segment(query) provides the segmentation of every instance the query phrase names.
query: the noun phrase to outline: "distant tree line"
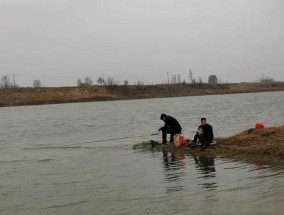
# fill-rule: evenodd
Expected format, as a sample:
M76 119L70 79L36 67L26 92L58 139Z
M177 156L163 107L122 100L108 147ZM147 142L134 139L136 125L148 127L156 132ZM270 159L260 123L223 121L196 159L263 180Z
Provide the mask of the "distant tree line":
M93 84L93 82L91 78L89 77L85 77L84 81L83 82L81 78L78 78L77 81L77 86L82 87L88 86L92 86Z
M184 78L182 81L182 78L180 74L173 74L170 80L169 73L167 73L167 84L178 84L198 86L202 86L204 84L209 84L213 86L221 85L221 81L216 75L212 74L208 76L208 81L204 82L202 78L198 76L198 80L195 79L193 75L192 71L190 68L189 73L188 81L187 82ZM111 77L106 77L105 79L104 75L100 75L96 81L97 84L113 88L120 86L128 87L129 83L129 81L127 80L123 80L122 82ZM4 75L1 77L0 84L0 88L15 88L20 87L16 84L15 80L14 73L12 78L9 77L9 75ZM88 76L83 79L79 78L77 80L77 86L80 87L86 87L93 86L94 84L93 80ZM277 82L272 78L271 77L262 75L259 79L259 83L266 84L272 84ZM42 87L42 84L40 79L35 79L32 85L34 88L38 88ZM139 80L133 84L139 86L144 85L144 82L141 80Z
M270 77L267 76L267 77L263 75L261 76L259 82L260 80L260 83L266 84L270 84L275 82L275 80Z
M182 82L180 74L176 74L172 76L171 81L171 82L168 81L169 84L186 84L186 82L184 79ZM189 72L189 80L188 84L194 84L192 85L198 84L199 84L199 85L204 83L202 78L200 77L199 77L197 82L196 80L193 76L193 74L191 70ZM216 85L220 82L219 81L216 75L210 75L208 78L208 84Z
M190 68L189 73L189 78L188 82L182 79L180 74L176 74L172 75L171 80L171 82L169 78L169 73L167 73L168 79L167 83L170 84L181 84L186 85L184 84L195 85L201 85L205 84L205 83L201 77L200 78L199 76L197 81L193 76L192 70ZM121 80L115 80L114 78L110 77L104 78L104 75L100 75L102 76L99 76L97 80L96 79L97 84L106 86L111 87L115 87L119 85L123 85L123 86L127 87L129 85L129 81L128 80L124 80L121 84ZM3 75L1 79L0 86L0 88L7 88L20 87L15 83L15 79L13 76L13 82L11 79L8 75ZM83 79L79 78L77 80L77 86L82 87L86 87L95 85L91 77L88 76ZM221 82L216 75L212 74L213 75L209 75L207 83L214 86L215 86L222 83ZM268 84L275 83L275 81L272 77L262 75L259 80L259 83ZM42 87L41 80L39 79L35 79L32 86L35 88L39 88ZM144 81L139 80L133 84L139 86L144 85Z
M113 86L111 87L121 85L121 81L119 80L115 80L114 78L110 77L105 78L102 76L101 76L97 79L97 83L100 85L111 86ZM77 86L82 87L92 86L93 84L93 82L91 78L90 77L86 77L83 82L81 78L78 78L77 81ZM127 86L129 82L128 80L124 80L123 83L124 86Z

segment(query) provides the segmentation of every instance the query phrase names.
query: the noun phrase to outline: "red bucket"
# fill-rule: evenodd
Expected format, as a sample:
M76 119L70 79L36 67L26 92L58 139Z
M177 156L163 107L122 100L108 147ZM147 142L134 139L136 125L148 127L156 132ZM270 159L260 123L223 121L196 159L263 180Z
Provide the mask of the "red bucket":
M265 128L264 124L260 123L256 123L258 124L255 124L255 129L264 129Z

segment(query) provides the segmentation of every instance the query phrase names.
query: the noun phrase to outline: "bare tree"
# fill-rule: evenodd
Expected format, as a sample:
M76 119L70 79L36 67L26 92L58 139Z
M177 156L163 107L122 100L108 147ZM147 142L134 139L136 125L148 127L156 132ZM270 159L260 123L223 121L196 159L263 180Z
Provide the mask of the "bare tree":
M199 85L203 84L203 81L201 77L199 77L198 82L198 84L201 84Z
M144 82L140 80L138 80L136 84L137 85L139 86L144 85Z
M113 78L109 77L107 79L107 84L108 86L112 86L115 85L115 82Z
M114 87L118 85L120 85L120 80L113 80L115 79L111 77L107 77L106 83L105 81L104 84L106 84L108 86ZM128 85L128 81L126 79L124 82L125 85L127 81L127 83Z
M102 78L104 77L99 77L97 81L97 83L101 85L105 83L104 79Z
M176 84L177 80L176 75L173 75L172 78L172 84Z
M193 76L192 71L193 70L189 69L189 83L193 83Z
M81 78L78 78L77 81L77 86L80 86L78 87L82 86L82 82Z
M208 78L208 83L210 84L217 85L218 83L218 79L216 75L210 75Z
M260 83L269 84L269 83L273 83L276 81L270 77L267 76L266 78L263 74L260 79Z
M93 82L91 78L90 77L86 77L84 80L84 85L87 86L92 86L93 84Z
M128 82L129 84L128 80L124 80L124 86L128 86Z
M177 76L177 83L180 84L181 82L181 77L179 73Z
M39 79L35 79L33 82L33 87L36 88L40 88L41 86L41 81Z

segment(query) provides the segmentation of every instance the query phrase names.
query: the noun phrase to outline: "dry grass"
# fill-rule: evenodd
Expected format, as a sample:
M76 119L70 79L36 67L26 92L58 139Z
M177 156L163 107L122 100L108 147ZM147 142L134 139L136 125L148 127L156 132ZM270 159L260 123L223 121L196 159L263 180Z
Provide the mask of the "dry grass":
M228 138L221 138L217 139L218 145L214 151L214 153L223 156L233 156L247 160L249 160L260 163L273 163L284 164L284 125L279 127L274 127L257 130L255 129L250 129L238 134Z

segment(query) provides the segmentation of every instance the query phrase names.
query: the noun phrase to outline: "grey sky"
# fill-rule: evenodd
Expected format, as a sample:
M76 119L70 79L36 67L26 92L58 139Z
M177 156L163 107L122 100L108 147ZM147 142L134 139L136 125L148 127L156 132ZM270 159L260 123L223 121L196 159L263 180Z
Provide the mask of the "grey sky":
M157 83L166 82L168 71L170 76L179 73L183 79L188 80L188 71L191 67L195 79L202 77L203 81L207 81L209 75L214 74L224 82L231 82L254 81L259 79L261 75L269 76L277 80L284 81L284 0L279 0L0 0L0 75L6 74L11 75L15 73L17 83L22 86L31 86L34 79L40 79L45 86L69 86L76 85L77 78L91 77L95 82L102 73L122 81L126 79L132 83L141 80L147 83Z

